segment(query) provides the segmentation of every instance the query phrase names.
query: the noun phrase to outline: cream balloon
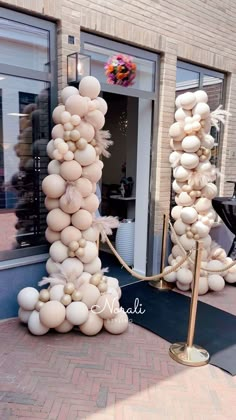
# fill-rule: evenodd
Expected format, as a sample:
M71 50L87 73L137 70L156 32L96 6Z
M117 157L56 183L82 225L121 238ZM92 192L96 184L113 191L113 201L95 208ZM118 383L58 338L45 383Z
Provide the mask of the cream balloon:
M82 302L73 302L67 306L66 311L66 319L72 324L77 326L85 323L87 320L89 316L89 312L87 306Z
M30 311L34 310L35 305L37 302L39 297L39 293L38 290L32 287L25 287L18 293L17 297L17 301L20 307L25 310Z
M65 180L59 175L57 174L53 174L46 176L43 180L42 185L42 189L45 195L46 195L51 198L59 198L65 192L66 186Z
M88 284L83 284L79 289L82 294L82 302L86 305L88 309L91 309L97 302L100 296L100 293L97 287L92 284Z
M39 313L38 311L34 310L31 314L28 321L28 328L31 333L38 336L46 334L49 330L49 328L42 324L40 320Z
M69 226L62 230L61 235L61 240L63 244L67 246L73 241L77 241L77 242L81 239L82 235L80 230L73 226Z
M182 147L184 151L188 153L192 153L197 152L201 145L201 143L198 137L194 135L184 137L183 141L182 142Z
M57 241L55 241L51 246L49 250L50 257L54 260L53 261L60 263L64 261L68 256L68 248L59 240Z
M80 82L79 87L79 94L85 97L89 97L91 99L95 99L99 95L101 88L99 81L94 77L92 76L84 76Z
M39 318L41 323L47 327L50 328L55 328L62 324L62 323L65 319L65 315L66 313L64 305L57 301L51 301L53 300L46 302L41 309L39 313Z
M180 217L181 212L183 207L181 206L174 206L171 211L171 217L172 215L173 219L178 220Z
M196 97L194 93L190 92L185 92L187 93L182 94L179 100L180 102L180 104L183 109L190 110L193 108L196 103Z
M103 321L97 314L92 311L89 311L89 313L88 318L86 322L80 325L80 331L84 334L88 336L92 336L98 334L101 330L103 327Z
M59 209L54 209L49 212L46 219L47 221L48 227L52 230L58 232L64 229L68 226L70 225L70 223L71 219L69 215L65 213L60 209L58 208Z
M71 96L74 95L78 95L79 93L78 89L76 87L70 86L68 86L64 88L61 93L61 99L63 103L64 104L65 104L67 99Z
M128 327L129 320L127 315L125 311L124 310L120 310L113 319L105 319L104 322L104 328L109 332L112 334L120 334L126 331Z

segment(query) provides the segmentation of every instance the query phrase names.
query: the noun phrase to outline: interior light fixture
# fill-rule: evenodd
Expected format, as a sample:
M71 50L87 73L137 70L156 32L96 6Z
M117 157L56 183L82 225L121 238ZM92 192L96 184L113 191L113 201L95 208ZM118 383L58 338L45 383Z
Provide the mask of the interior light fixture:
M18 113L8 113L7 115L13 116L24 117L29 115L30 114Z

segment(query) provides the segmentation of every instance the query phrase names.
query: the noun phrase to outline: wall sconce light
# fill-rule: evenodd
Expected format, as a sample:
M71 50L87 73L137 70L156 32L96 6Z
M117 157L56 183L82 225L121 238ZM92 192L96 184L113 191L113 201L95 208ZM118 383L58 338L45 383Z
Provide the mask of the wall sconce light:
M84 55L76 52L71 54L67 56L67 81L68 85L74 85L78 86L79 83L82 78L82 77L90 75L91 60L90 56Z

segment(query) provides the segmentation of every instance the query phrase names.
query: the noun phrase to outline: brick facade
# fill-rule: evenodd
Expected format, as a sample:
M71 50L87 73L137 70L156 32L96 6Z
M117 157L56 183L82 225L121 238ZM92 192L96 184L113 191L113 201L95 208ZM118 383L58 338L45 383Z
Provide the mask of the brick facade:
M175 91L176 65L177 58L227 73L226 102L226 107L232 115L224 131L221 171L223 175L220 182L220 194L230 195L232 191L232 186L224 183L228 179L236 179L235 157L236 153L236 139L235 135L236 125L236 41L235 33L236 21L236 11L234 2L227 0L204 1L180 0L125 0L121 1L111 0L9 0L0 2L1 6L8 6L18 10L55 20L58 25L58 67L59 89L66 85L66 58L69 53L79 49L80 41L80 29L86 30L118 40L125 40L125 42L161 53L160 86L158 127L155 131L153 160L152 165L152 200L154 204L154 231L158 232L161 225L161 214L169 207L170 195L170 169L168 158L170 152L168 132L169 127L173 120ZM73 35L75 39L75 45L68 45L68 35Z

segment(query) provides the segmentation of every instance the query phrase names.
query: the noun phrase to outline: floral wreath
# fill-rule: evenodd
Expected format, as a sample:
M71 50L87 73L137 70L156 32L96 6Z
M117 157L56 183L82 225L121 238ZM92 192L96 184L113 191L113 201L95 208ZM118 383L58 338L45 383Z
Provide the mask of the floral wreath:
M120 85L126 87L130 86L134 84L134 80L136 76L136 65L133 61L133 58L122 54L111 56L104 67L107 78L107 82L110 84L115 84Z

